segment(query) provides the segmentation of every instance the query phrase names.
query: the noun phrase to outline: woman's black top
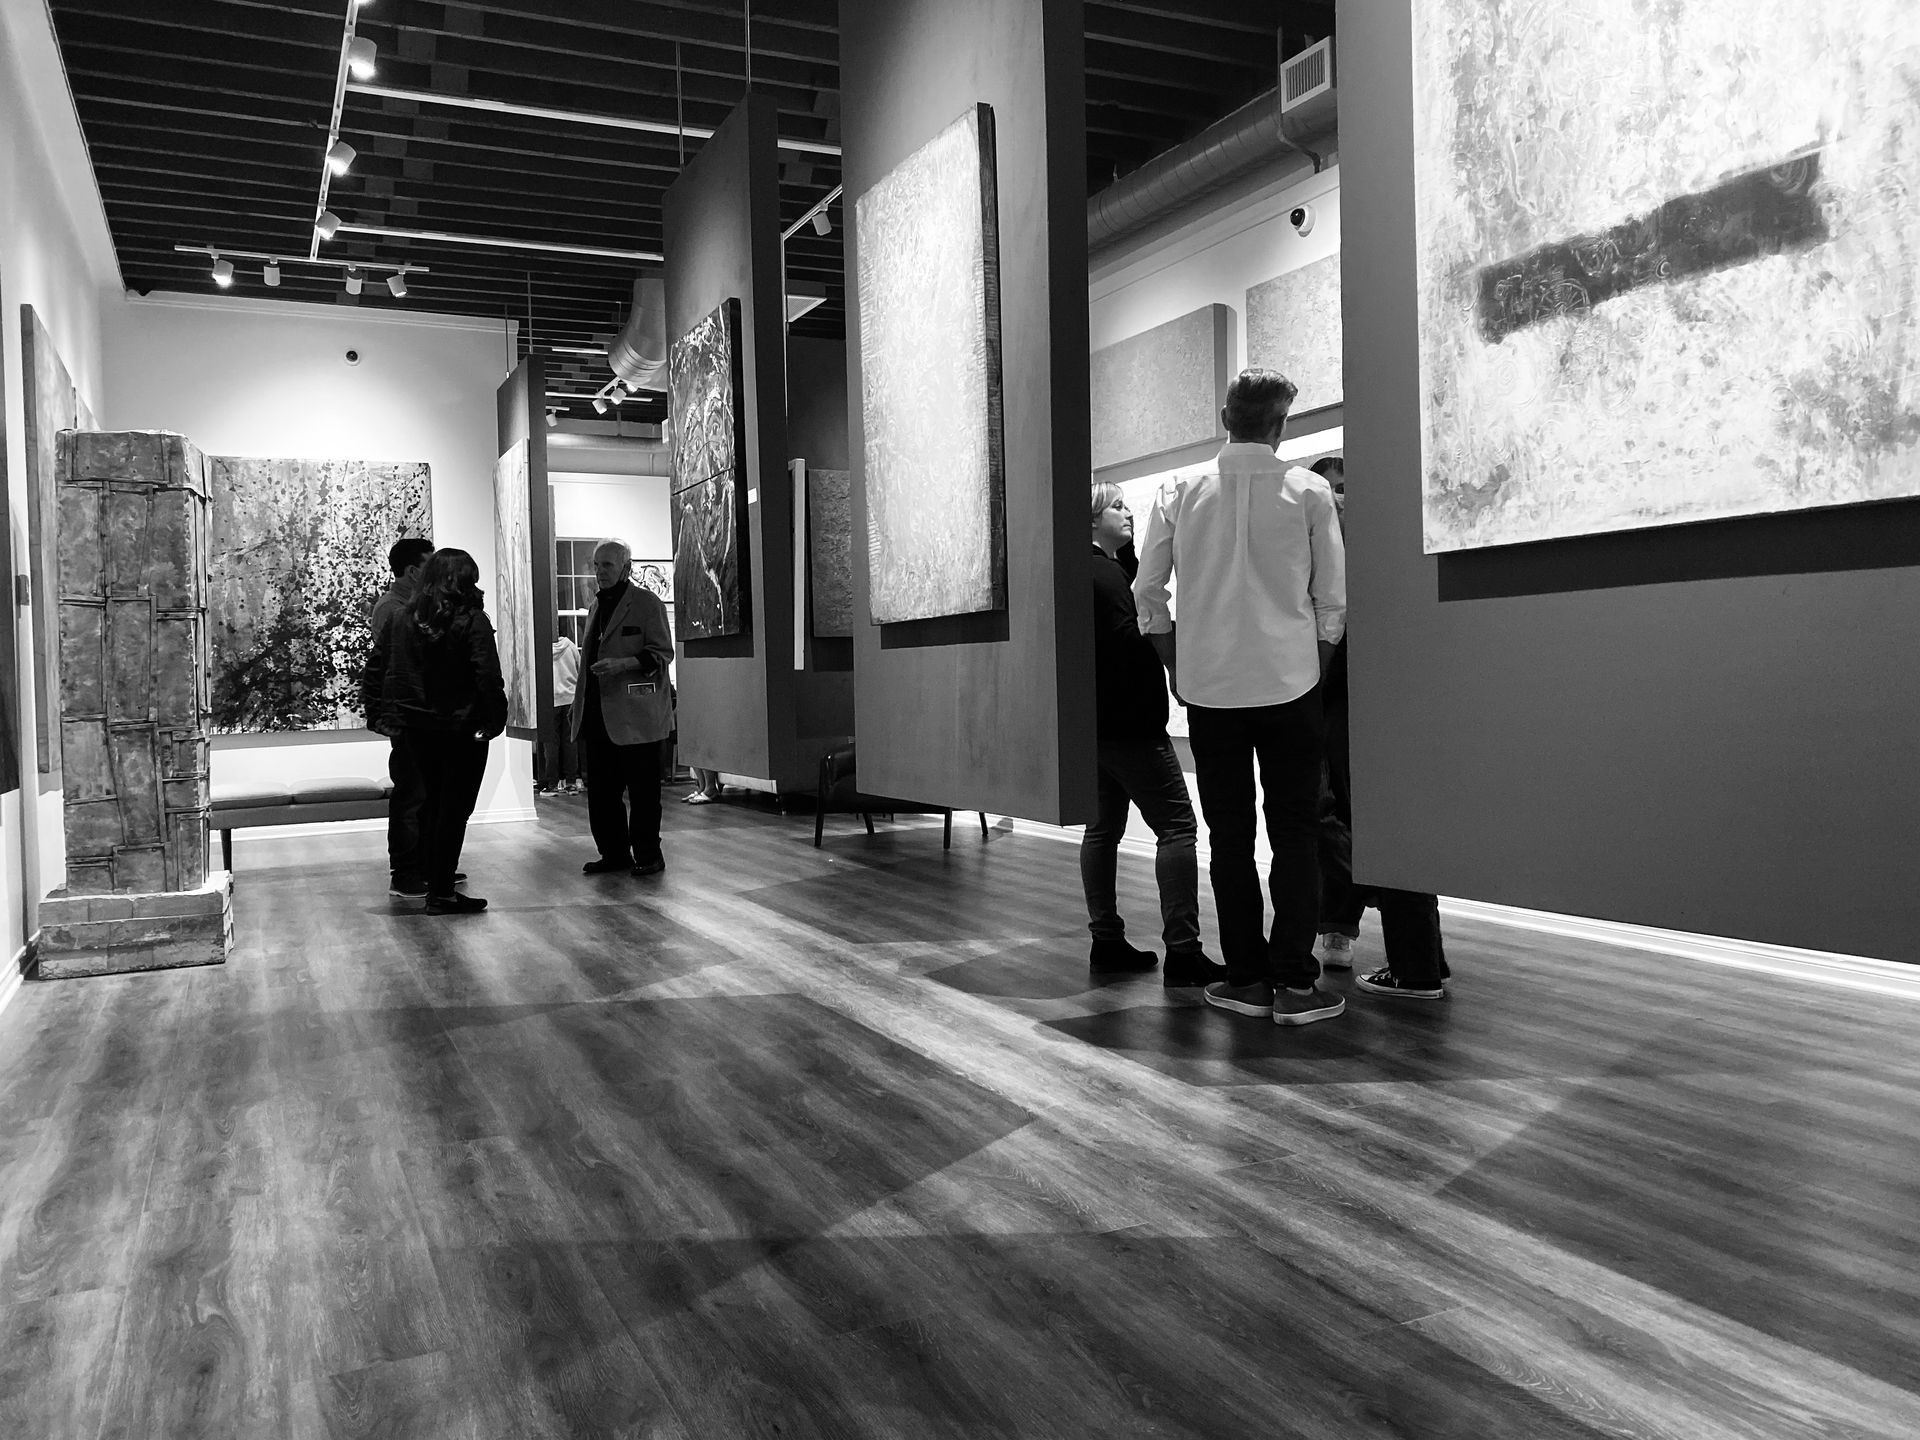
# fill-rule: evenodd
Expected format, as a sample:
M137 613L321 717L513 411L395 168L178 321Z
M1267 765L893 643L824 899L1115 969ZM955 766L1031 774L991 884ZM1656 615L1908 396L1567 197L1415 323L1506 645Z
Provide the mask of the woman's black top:
M1126 567L1095 546L1093 558L1097 730L1102 741L1164 738L1170 708L1165 672L1151 641L1139 631L1136 608Z
M475 609L459 612L439 638L428 637L408 610L395 618L376 641L363 683L363 694L373 699L367 717L370 728L389 734L402 730L497 735L505 726L507 705L493 628L483 610Z

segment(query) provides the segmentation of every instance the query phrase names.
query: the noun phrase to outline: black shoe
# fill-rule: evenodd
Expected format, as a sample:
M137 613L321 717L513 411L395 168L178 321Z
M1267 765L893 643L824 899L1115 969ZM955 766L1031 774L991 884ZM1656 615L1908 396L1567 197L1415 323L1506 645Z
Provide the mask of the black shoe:
M428 896L426 904L426 913L435 915L473 913L483 911L488 907L486 899L458 893L441 896Z
M1163 983L1166 988L1197 988L1227 980L1227 969L1225 965L1211 960L1202 949L1189 952L1169 952L1163 974Z
M652 859L632 866L631 874L636 877L642 877L664 872L666 868L666 863L663 856L656 856Z
M391 881L388 893L391 897L406 899L425 899L429 891L426 883L422 880L399 876L394 876Z
M1447 992L1442 984L1423 985L1406 981L1395 975L1390 968L1383 968L1368 974L1356 977L1355 984L1357 988L1370 993L1408 999L1433 1000L1446 999Z
M629 869L633 863L630 859L604 857L588 862L582 865L583 873L591 875L612 873Z
M1097 937L1092 941L1089 958L1089 969L1096 974L1143 973L1154 969L1158 963L1158 957L1154 952L1137 949L1121 937Z

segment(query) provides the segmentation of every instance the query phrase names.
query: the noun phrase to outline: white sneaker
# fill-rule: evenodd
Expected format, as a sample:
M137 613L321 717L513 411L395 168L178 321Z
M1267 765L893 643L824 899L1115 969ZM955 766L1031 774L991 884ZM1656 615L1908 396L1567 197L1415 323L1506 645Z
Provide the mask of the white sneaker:
M1354 938L1338 933L1327 933L1318 937L1321 962L1324 968L1330 970L1352 970L1353 964Z

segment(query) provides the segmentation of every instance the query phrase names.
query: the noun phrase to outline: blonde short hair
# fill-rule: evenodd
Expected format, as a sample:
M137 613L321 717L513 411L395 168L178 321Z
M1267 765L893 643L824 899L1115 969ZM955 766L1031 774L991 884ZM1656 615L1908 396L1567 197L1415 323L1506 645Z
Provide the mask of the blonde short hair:
M1097 522L1101 514L1116 503L1122 501L1124 496L1121 486L1111 482L1097 482L1092 485L1091 521Z

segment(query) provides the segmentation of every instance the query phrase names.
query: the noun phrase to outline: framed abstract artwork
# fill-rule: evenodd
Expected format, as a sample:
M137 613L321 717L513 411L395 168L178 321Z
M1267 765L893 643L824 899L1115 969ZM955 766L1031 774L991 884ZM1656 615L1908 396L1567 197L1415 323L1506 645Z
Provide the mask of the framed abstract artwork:
M432 535L431 481L427 464L209 456L212 526L209 589L213 728L221 732L346 729L363 726L357 686L372 641L368 621L372 605L393 579L386 553L398 538Z
M672 438L671 506L674 544L673 593L681 639L692 640L740 635L748 628L745 518L737 498L745 447L739 347L740 305L730 298L706 316L671 346L669 391Z
M854 208L870 619L881 624L1001 610L1008 605L998 231L993 111L983 103L967 111L857 198Z
M1292 411L1298 415L1341 403L1344 397L1343 323L1341 258L1337 252L1250 288L1246 293L1248 364L1283 372L1299 388Z
M530 499L530 444L524 438L497 459L494 474L495 558L495 586L490 608L496 629L499 657L508 703L509 729L538 729Z
M24 399L28 556L32 600L32 638L34 657L36 760L45 785L57 784L60 768L58 584L57 435L78 424L78 399L70 374L45 326L30 304L20 310Z
M1421 0L1414 7L1416 249L1425 550L1435 552L1920 495L1920 204L1912 181L1920 166L1912 77L1920 71L1920 17L1910 0L1808 6L1797 0L1670 0L1625 7L1594 0L1523 6L1500 0Z

